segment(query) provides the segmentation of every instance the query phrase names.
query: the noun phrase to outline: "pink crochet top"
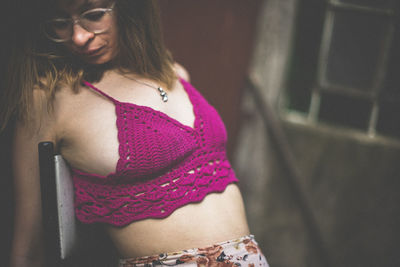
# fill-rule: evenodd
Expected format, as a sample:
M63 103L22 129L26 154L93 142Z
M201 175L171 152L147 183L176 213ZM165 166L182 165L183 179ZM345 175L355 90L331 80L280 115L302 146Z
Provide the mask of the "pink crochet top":
M193 106L195 117L194 128L189 127L161 112L148 107L119 101L106 94L87 82L83 83L107 98L115 104L117 119L119 146L119 159L116 167L116 171L105 176L87 173L73 169L73 176L75 191L75 209L77 218L84 223L102 222L118 226L123 226L135 221L147 218L165 218L178 208L186 204L201 201L210 192L222 192L228 184L238 181L226 156L226 145L227 137L224 125L216 110L188 83L181 79L183 85Z

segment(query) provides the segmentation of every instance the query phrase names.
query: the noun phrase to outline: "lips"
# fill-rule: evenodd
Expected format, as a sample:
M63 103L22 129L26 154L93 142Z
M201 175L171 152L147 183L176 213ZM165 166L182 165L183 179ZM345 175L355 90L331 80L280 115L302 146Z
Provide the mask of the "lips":
M104 46L97 48L88 50L78 51L78 55L79 54L83 56L89 57L92 56L96 56L100 54Z

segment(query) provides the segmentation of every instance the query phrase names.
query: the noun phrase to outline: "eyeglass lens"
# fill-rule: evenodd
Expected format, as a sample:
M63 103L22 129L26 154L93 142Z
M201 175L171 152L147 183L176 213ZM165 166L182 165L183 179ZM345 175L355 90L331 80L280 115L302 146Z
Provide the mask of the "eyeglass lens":
M103 32L109 28L111 16L109 14L110 9L94 9L83 13L76 22L86 30L93 33L97 34ZM73 25L75 22L71 19L59 18L47 21L44 26L44 30L47 36L51 39L55 41L61 42L70 40L72 36L73 32Z

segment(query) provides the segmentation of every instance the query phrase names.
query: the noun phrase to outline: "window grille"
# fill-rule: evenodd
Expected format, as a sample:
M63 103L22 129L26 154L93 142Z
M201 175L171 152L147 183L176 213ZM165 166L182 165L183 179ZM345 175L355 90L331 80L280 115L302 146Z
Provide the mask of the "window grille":
M296 28L296 33L287 89L284 100L284 109L289 118L294 116L302 118L309 123L325 123L357 130L362 132L371 137L379 135L400 138L400 35L399 4L397 0L305 0L300 2Z

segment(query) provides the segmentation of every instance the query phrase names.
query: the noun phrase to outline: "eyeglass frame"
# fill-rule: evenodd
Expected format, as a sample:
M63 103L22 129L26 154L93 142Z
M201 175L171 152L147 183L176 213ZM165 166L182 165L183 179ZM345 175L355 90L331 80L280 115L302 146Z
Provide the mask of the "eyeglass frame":
M84 26L79 22L83 19L82 16L88 13L95 11L104 11L105 13L109 13L114 11L115 6L115 2L108 8L95 8L82 12L76 19L70 18L58 18L52 19L45 21L45 23L58 20L59 21L70 21L72 30L75 24L79 24L82 28L96 35L104 32L108 29L106 29L96 32L90 31ZM58 43L62 43L67 42L71 40L73 35L73 29L71 32L71 36L67 39L63 40L59 39L55 39L50 36L46 31L44 27L44 23L42 25L42 30L48 39L49 39L54 42Z

